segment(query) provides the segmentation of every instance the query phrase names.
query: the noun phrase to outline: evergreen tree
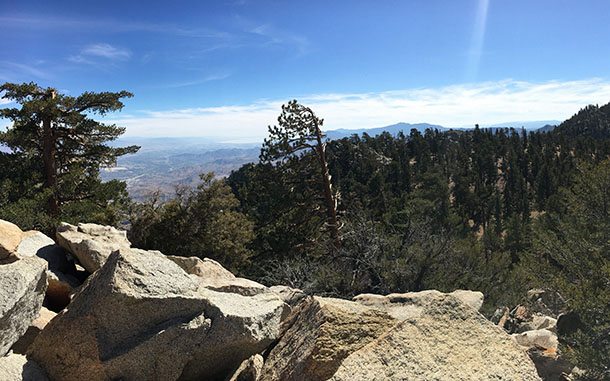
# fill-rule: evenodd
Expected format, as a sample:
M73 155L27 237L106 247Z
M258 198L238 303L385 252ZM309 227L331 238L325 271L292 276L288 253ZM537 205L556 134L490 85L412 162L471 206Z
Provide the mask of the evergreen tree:
M319 186L326 210L327 224L333 242L336 248L340 247L339 225L337 215L337 198L333 191L326 156L326 145L325 136L322 131L323 119L318 118L310 108L302 105L294 100L282 106L282 112L278 119L279 126L269 126L269 136L264 142L261 152L261 161L269 163L296 160L300 159L299 155L303 151L313 154L316 159L319 173Z
M11 120L13 124L4 132L0 133L0 143L7 147L9 152L4 154L6 160L19 165L26 174L19 178L19 188L26 191L20 195L13 195L8 202L19 203L26 199L44 198L46 214L52 219L63 218L68 220L71 214L78 214L78 220L100 218L107 206L126 198L125 185L119 182L102 183L99 177L100 167L114 165L118 156L136 152L140 147L134 146L117 148L106 145L124 133L124 128L96 121L90 117L95 114L102 116L110 112L120 110L123 106L120 98L131 97L131 93L123 91L117 93L107 92L98 93L86 92L76 97L60 94L53 88L43 88L34 83L20 84L6 83L0 87L4 99L18 103L21 108L5 108L0 110L0 116Z

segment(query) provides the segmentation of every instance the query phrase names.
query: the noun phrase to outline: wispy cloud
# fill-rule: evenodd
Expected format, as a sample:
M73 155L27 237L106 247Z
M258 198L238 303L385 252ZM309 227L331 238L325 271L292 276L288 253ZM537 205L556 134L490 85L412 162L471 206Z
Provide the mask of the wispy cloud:
M269 24L261 24L247 31L250 33L264 38L265 40L262 44L269 45L284 45L292 47L297 51L299 55L303 55L309 52L310 48L310 43L308 39L302 36L296 35L284 30L279 30L271 25Z
M37 15L5 15L0 17L0 23L6 26L14 28L40 29L67 30L101 30L107 33L140 32L144 32L176 35L180 36L201 37L208 37L213 38L226 37L227 33L222 31L206 28L191 28L179 26L174 24L158 23L136 22L132 21L108 19L93 19L60 17L47 15L43 16Z
M33 78L44 79L49 79L50 75L44 69L40 67L45 61L37 61L38 65L18 63L19 62L5 61L0 61L0 80L12 82L17 82L26 79L26 78L30 80Z
M610 81L602 79L587 79L578 81L553 81L537 83L509 80L471 84L460 84L436 88L422 88L372 93L330 94L317 94L305 96L289 96L280 100L261 100L248 105L233 105L144 112L137 116L125 117L113 121L127 127L127 134L134 136L203 136L248 137L259 139L265 136L267 125L276 123L281 105L293 97L314 109L319 116L324 118L326 129L349 128L370 128L401 122L426 122L451 127L472 126L476 123L484 125L515 120L564 120L588 104L604 104L610 101Z
M51 32L58 31L78 31L84 33L111 35L130 33L143 33L173 36L186 40L190 39L195 45L188 51L191 53L208 54L213 51L249 47L263 47L278 46L295 50L299 56L307 53L311 50L311 45L308 39L304 37L285 30L280 30L272 25L258 23L236 16L233 21L229 22L220 29L196 26L187 26L167 23L142 22L127 20L111 19L75 18L47 15L25 14L9 15L0 15L0 24L11 29L43 30ZM81 63L90 63L85 54L70 56L70 62ZM121 57L125 57L124 51ZM97 46L98 50L104 51Z
M219 73L217 74L212 74L199 79L187 81L171 83L165 85L159 86L162 88L176 88L192 86L203 84L209 82L222 80L230 77L230 73Z

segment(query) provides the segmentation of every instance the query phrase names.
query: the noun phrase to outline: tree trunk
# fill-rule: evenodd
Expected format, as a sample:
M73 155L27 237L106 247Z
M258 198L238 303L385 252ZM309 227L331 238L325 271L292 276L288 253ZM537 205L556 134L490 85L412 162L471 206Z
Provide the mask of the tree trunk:
M325 154L325 144L322 140L322 133L317 123L316 124L316 135L317 143L316 150L319 161L324 192L324 196L327 212L327 223L329 226L330 233L335 249L339 249L341 245L337 215L337 203L332 191L331 177L329 172Z
M48 211L51 216L55 217L59 215L59 204L56 186L57 186L56 152L55 136L52 127L51 115L45 115L43 119L43 160L44 182L44 189L51 189L51 194L48 200L47 205Z

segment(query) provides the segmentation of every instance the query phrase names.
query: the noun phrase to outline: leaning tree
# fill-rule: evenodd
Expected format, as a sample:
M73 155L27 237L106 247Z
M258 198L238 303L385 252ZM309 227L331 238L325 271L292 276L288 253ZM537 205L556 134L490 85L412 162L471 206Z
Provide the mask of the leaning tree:
M103 116L110 112L117 111L124 108L120 98L133 97L128 91L112 92L86 92L76 97L60 94L55 88L43 88L33 82L20 84L6 83L0 87L2 98L18 104L18 108L11 107L0 109L0 117L8 119L13 123L4 132L0 132L0 144L6 147L4 155L8 155L17 162L29 162L34 182L31 187L46 195L46 212L53 218L60 216L64 206L88 200L94 200L98 205L117 197L117 187L113 191L99 179L100 167L114 165L117 157L138 151L138 146L112 147L106 143L116 139L125 132L125 128L103 123L92 119L93 115Z
M337 195L333 192L331 178L326 157L326 145L325 136L321 129L324 120L317 117L311 108L299 104L296 100L292 100L286 105L282 105L282 112L278 118L278 126L269 126L269 137L264 141L260 157L262 162L282 162L292 160L297 160L305 153L313 153L317 162L319 174L317 178L318 191L324 202L326 213L326 223L335 248L339 248L341 244L340 235L340 228L337 215Z

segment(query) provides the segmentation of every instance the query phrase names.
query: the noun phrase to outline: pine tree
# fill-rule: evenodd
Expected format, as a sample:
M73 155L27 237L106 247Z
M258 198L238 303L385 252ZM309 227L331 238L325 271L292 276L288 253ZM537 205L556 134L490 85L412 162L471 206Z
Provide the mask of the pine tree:
M6 131L0 133L0 143L6 146L10 152L6 155L15 162L28 163L27 172L31 175L27 180L29 187L35 191L35 195L44 194L47 214L52 218L58 218L67 207L77 210L88 202L103 209L109 202L125 195L125 185L116 182L102 183L99 178L100 167L114 165L117 157L138 151L139 147L133 146L119 148L111 147L105 143L114 140L124 133L125 128L99 122L90 117L94 114L102 116L108 113L122 109L123 104L119 99L133 96L128 91L95 93L86 92L76 97L65 95L52 88L43 88L34 83L15 84L6 83L0 87L4 99L18 103L21 108L5 108L0 110L0 115L13 123Z
M293 100L286 105L282 105L282 112L278 119L279 126L269 126L269 138L265 139L261 152L261 162L270 162L299 159L301 152L314 153L319 169L319 188L322 194L326 211L328 229L335 248L340 248L339 222L337 216L337 198L332 188L331 178L326 157L326 145L325 136L322 131L323 119L318 118L311 108L304 106Z

